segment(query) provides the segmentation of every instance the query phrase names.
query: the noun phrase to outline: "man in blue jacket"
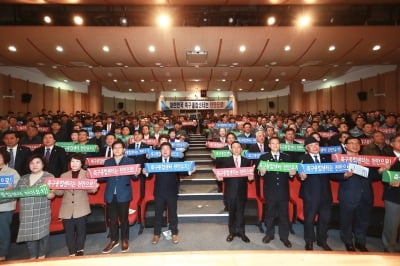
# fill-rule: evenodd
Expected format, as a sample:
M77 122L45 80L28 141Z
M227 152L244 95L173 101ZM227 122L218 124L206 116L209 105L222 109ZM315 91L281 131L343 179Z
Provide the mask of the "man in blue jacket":
M119 239L122 240L121 252L127 252L129 248L129 223L128 219L129 205L132 198L131 179L136 179L141 170L139 167L138 172L134 175L116 176L98 179L99 182L107 182L104 196L104 200L106 203L106 210L110 231L110 243L103 249L102 253L110 253L115 247L119 246ZM105 161L104 165L105 167L122 165L128 165L135 164L135 160L124 156L125 150L125 145L122 141L118 140L112 144L113 157ZM119 237L119 233L118 226L121 232Z

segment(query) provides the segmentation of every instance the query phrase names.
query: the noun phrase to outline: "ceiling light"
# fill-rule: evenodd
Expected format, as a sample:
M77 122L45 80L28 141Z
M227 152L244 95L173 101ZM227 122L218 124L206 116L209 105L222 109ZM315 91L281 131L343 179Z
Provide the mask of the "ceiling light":
M53 69L57 69L57 66L55 65L52 66Z
M155 46L151 45L148 47L149 52L155 52Z
M262 91L264 91L264 88L259 89Z
M332 45L331 46L330 45L328 49L329 51L333 51L337 48L333 45Z
M300 81L305 82L307 80L304 78Z
M121 62L117 62L116 65L119 66L123 66L123 63Z
M223 79L220 81L225 82L226 82L226 79Z
M40 66L44 66L45 64L41 62L38 62L37 65Z
M273 16L269 16L271 17L268 17L267 21L267 25L271 26L275 24L276 22L276 18Z
M68 80L64 79L63 81L66 83L68 83Z
M199 45L196 45L194 48L195 51L198 52L202 49L201 48Z
M285 51L290 51L291 50L291 46L290 45L286 45L284 48Z
M47 15L43 17L44 22L47 24L53 23L52 22L52 18L49 16Z
M275 82L279 82L280 80L281 79L277 78L276 77Z
M86 79L86 83L90 83L90 80L88 79Z
M124 68L128 68L128 65L124 65Z
M253 82L253 79L251 78L250 77L248 81L250 82Z
M222 89L218 88L217 87L217 91L220 91Z
M236 66L240 64L237 62L232 63L233 66Z
M113 82L117 82L119 80L115 79L114 78Z
M170 79L166 80L169 82L172 82L172 80Z
M240 88L239 87L239 91L242 91L244 89Z
M131 88L128 89L131 93L132 89Z
M152 88L151 91L154 91L154 88Z
M159 16L157 20L158 25L162 27L166 27L170 26L170 17L167 15L163 14Z
M8 45L8 50L12 52L16 52L17 50L17 48L15 46L11 45L9 47Z
M143 82L146 80L142 79L139 81Z
M325 78L324 77L323 82L325 82L329 79Z
M127 26L128 25L128 21L126 17L120 17L120 25L123 26Z
M63 52L63 47L61 46L56 46L56 51L61 52Z
M277 65L277 62L275 61L271 62L270 63L271 66L276 65Z
M176 88L173 88L173 91L176 91Z
M240 53L241 52L245 52L246 50L246 46L245 45L241 45L239 48Z
M76 25L82 25L83 23L83 18L80 16L77 15L73 17L73 20Z
M373 51L377 51L381 49L381 46L379 45L375 45L372 49Z
M231 16L228 20L228 23L231 24L234 22L233 16L232 18Z
M299 17L297 21L297 25L300 27L305 27L310 25L311 23L311 17L308 15L303 15Z
M105 45L105 46L102 47L102 50L105 52L109 52L110 50L110 48L109 47Z

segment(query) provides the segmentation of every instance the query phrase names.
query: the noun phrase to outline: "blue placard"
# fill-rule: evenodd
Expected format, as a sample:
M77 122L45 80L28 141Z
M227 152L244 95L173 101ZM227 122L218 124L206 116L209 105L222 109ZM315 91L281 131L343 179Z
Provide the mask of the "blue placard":
M258 160L262 154L264 154L267 152L246 152L243 154L245 158L252 160Z
M0 188L4 188L11 184L12 185L14 185L14 176L12 175L3 175L1 176L0 177Z
M341 146L322 146L324 147L320 147L320 154L331 154L342 153L342 149Z
M188 143L186 142L175 142L177 141L173 142L170 143L173 149L180 148L184 148L185 150L188 146Z
M214 126L216 128L223 128L232 129L236 128L237 124L236 126L236 123L215 123Z
M149 159L156 158L162 157L161 156L161 151L157 150L150 150L147 154ZM173 150L172 152L171 150L171 157L176 158L183 158L184 156L184 154L180 151Z
M238 137L237 138L238 142L242 144L255 144L256 142L256 138L252 137L253 138L242 137L244 136L240 136Z
M125 155L128 156L137 156L149 153L152 150L149 148L142 148L140 149L126 149L125 151Z
M339 163L322 163L302 164L298 164L298 172L300 173L304 172L306 174L326 174L339 173L343 173L347 172L349 167L349 163L345 162L341 162Z
M147 173L153 173L172 172L192 172L196 163L193 161L185 161L183 162L178 162L158 163L145 163L145 168Z

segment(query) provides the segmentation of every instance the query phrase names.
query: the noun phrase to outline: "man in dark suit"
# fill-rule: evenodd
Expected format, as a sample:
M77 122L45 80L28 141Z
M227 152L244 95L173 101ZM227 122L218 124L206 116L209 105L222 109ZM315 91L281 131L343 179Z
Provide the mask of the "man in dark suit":
M373 195L372 182L381 178L376 169L370 168L369 171L368 177L363 177L350 171L343 174L336 174L332 177L340 181L338 198L340 207L340 236L345 245L347 251L355 251L355 248L364 252L369 251L366 247L366 238L373 201ZM359 138L350 136L345 141L346 150L348 155L358 155L361 148L361 142ZM378 171L382 172L388 169L379 169ZM355 243L353 245L353 233Z
M283 139L282 138L281 143L290 144L299 144L299 142L295 141L295 138L296 134L294 129L292 128L287 128L285 131L285 135ZM294 162L298 162L301 154L297 152L292 152L288 151L290 152L285 152L291 156L291 161Z
M338 126L338 134L336 134L330 137L329 142L329 146L337 146L341 144L342 143L339 139L340 137L340 133L343 132L347 132L350 136L350 133L348 131L348 126L345 122L341 122Z
M253 175L249 177L245 176L244 177L224 178L226 179L216 178L220 181L224 181L226 200L227 200L229 215L229 234L226 239L227 242L231 242L235 236L239 236L246 243L250 242L249 238L245 234L244 211L247 198L247 182L254 179ZM241 156L242 150L242 145L236 141L231 144L232 150L232 154L233 156L222 159L222 161L218 168L234 168L247 167L251 165L251 161Z
M306 174L303 172L298 174L302 181L300 191L300 196L303 200L304 208L304 239L306 243L305 248L307 250L313 250L313 242L317 239L317 245L328 251L332 250L327 243L327 234L331 213L332 196L330 182L330 175L326 174ZM331 162L330 157L320 154L320 148L318 140L311 136L306 138L304 143L307 153L300 157L300 163L307 164L326 163ZM314 228L314 222L317 215L318 215L317 229L317 236L315 235Z
M250 138L254 138L255 136L252 132L252 128L251 123L247 122L246 121L243 125L243 133L239 135L241 136L239 137ZM245 147L245 149L250 149L248 148L252 145L250 144L246 144Z
M137 174L139 174L141 169L139 167L136 175L130 175L107 177L98 179L99 182L107 182L104 196L104 200L106 203L106 210L110 231L110 243L103 249L102 253L110 253L113 249L119 245L119 239L122 240L121 252L127 252L129 248L129 220L128 222L129 205L132 198L131 179L136 179ZM109 166L128 165L135 164L135 160L124 156L125 150L125 143L117 139L112 146L114 157L105 161L104 165L105 167ZM120 235L118 228L120 228Z
M248 149L249 152L265 152L269 151L269 147L267 145L265 141L265 132L263 131L257 131L256 134L256 142L255 144L251 144ZM255 167L254 176L256 187L256 193L259 197L260 195L260 177L257 169ZM253 165L257 165L259 160L253 160Z
M19 139L15 131L8 130L3 133L3 141L6 146L1 149L8 151L10 154L10 161L8 165L9 167L14 169L18 172L20 176L22 176L30 172L28 166L28 159L32 154L29 148L22 146L18 145Z
M178 195L177 197L179 175L184 173L174 172L161 172L155 174L154 199L155 197L155 211L154 234L152 240L152 244L157 244L159 240L162 228L163 212L166 206L167 206L169 222L169 230L171 230L172 236L172 242L175 244L179 243L178 230L177 203ZM155 159L150 162L159 163L179 162L179 159L171 157L172 147L169 142L165 142L160 145L161 157ZM145 175L148 175L144 169L143 171ZM188 173L189 176L192 173Z
M259 175L264 178L264 195L266 202L264 209L265 221L267 229L266 234L262 241L264 243L268 243L274 239L275 230L275 226L274 222L275 218L279 217L279 233L280 239L287 248L291 248L292 244L288 239L290 227L288 212L289 194L289 178L293 177L296 173L296 170L293 170L288 173L278 172L267 172L264 170L260 170ZM288 154L280 152L280 141L278 137L272 137L269 142L270 153L262 154L259 161L281 162L290 162L290 157ZM256 169L258 168L258 161Z
M100 148L98 153L97 156L102 157L113 157L112 150L112 145L116 140L115 134L109 133L105 136L105 145L101 148Z
M51 132L44 133L42 142L44 146L35 149L33 153L43 156L45 158L46 164L44 170L50 172L56 177L60 177L62 173L67 172L67 158L66 153L64 148L55 145L56 140L54 134Z
M113 135L116 127L116 126L114 122L113 121L113 117L111 116L107 116L106 119L105 123L103 127L103 129L107 131L107 133L112 133Z

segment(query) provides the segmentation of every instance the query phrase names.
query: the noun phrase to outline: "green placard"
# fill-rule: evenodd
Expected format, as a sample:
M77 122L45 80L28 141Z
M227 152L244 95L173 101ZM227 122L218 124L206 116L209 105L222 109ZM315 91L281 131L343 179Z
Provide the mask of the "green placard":
M399 181L400 183L400 171L384 171L382 175L382 181L390 183L394 181Z
M63 147L67 153L68 152L73 153L73 152L78 153L96 152L98 151L98 146L94 144L76 144L78 145L67 146Z
M289 172L292 170L297 170L297 167L298 163L278 162L260 161L259 165L257 169L259 170L264 169L265 171L278 172Z
M292 152L305 152L304 145L302 144L291 144L281 143L280 145L280 149L281 151Z
M17 190L8 190L0 191L0 199L18 198L33 197L47 196L50 192L49 188L46 184L41 186L32 188Z

